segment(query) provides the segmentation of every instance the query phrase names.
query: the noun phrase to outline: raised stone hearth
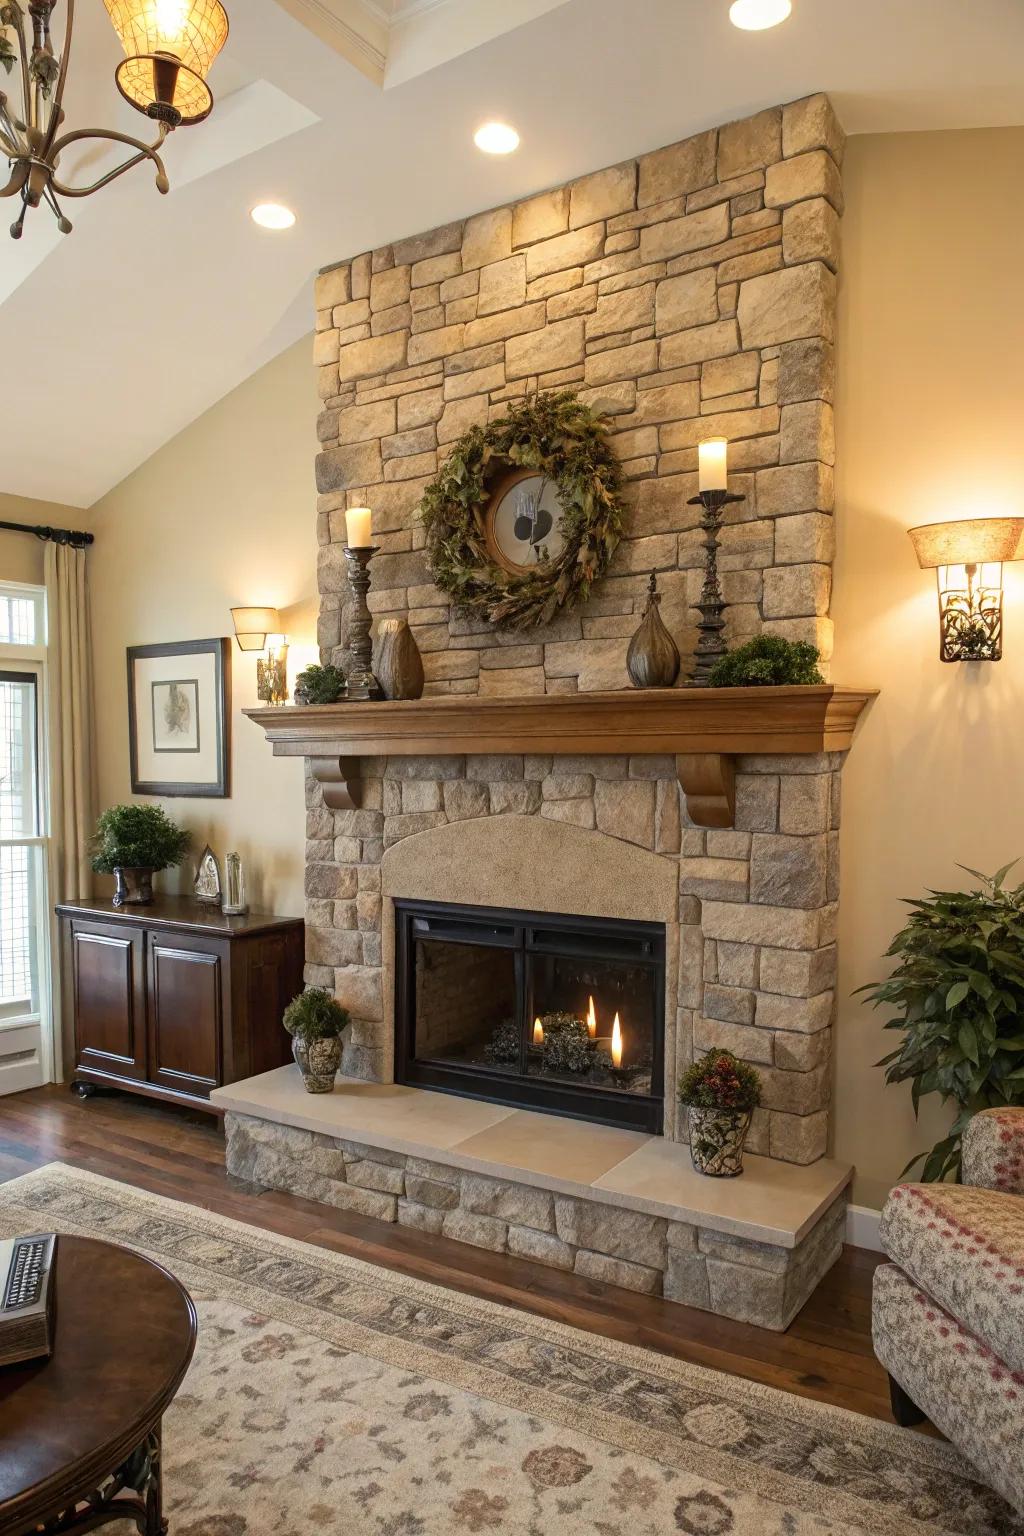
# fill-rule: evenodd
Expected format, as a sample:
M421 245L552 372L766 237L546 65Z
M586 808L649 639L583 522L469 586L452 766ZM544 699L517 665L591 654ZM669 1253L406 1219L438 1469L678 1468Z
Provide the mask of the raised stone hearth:
M777 1330L785 1328L842 1250L848 1169L826 1160L801 1170L751 1156L742 1179L714 1180L695 1174L685 1148L660 1139L407 1088L340 1080L335 1095L307 1096L295 1068L285 1068L213 1092L212 1099L226 1110L227 1164L234 1176L388 1222L395 1222L499 1253L505 1253Z

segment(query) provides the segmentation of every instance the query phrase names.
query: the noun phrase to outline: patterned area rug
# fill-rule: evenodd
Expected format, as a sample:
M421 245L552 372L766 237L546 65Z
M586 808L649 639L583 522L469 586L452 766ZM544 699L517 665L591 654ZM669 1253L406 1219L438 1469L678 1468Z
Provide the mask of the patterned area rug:
M0 1235L44 1229L108 1238L149 1254L179 1276L196 1300L200 1333L193 1365L165 1421L166 1494L171 1536L479 1536L822 1536L826 1534L1024 1536L1024 1527L947 1446L927 1437L430 1285L57 1163L0 1186Z

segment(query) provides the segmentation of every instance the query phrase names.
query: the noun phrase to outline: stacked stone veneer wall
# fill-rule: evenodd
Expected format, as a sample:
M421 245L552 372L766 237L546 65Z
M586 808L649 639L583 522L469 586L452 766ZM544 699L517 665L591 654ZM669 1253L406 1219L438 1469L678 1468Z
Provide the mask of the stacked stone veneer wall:
M840 754L801 757L741 757L738 762L735 830L707 831L688 826L671 757L473 757L363 759L360 810L330 811L315 780L307 779L307 981L333 989L353 1017L342 1068L355 1076L388 1081L393 1071L393 1002L391 896L402 896L665 920L668 935L666 970L666 1134L685 1137L685 1120L675 1118L671 1087L694 1051L724 1045L758 1066L764 1079L764 1100L751 1128L750 1150L792 1162L810 1163L826 1151L830 1089L830 1040L834 997ZM389 874L400 846L426 869L431 889L393 883ZM660 892L657 907L644 905L656 883Z
M344 658L346 573L342 552L345 507L365 502L373 508L376 543L371 606L377 614L407 614L423 653L429 694L559 692L625 686L624 656L651 568L659 570L663 613L686 658L693 646L702 549L694 507L696 445L704 435L730 438L733 485L747 499L729 510L720 557L731 642L765 629L815 641L828 657L833 488L833 348L843 136L825 96L815 96L697 136L538 195L357 256L322 273L316 284L319 389L320 641L325 657ZM530 634L506 635L457 617L430 579L415 511L423 488L462 431L503 413L511 399L555 386L571 386L608 415L627 479L627 534L589 604Z
M846 1197L839 1196L793 1249L737 1237L613 1204L582 1199L526 1184L491 1178L439 1163L230 1112L225 1117L228 1171L234 1176L388 1222L395 1222L500 1253L505 1253L777 1330L785 1329L842 1251Z
M530 198L361 255L327 270L316 280L319 437L320 644L324 659L346 659L344 509L365 502L374 510L373 612L407 615L422 651L429 694L562 693L627 685L623 661L651 569L658 569L663 613L686 659L692 648L703 551L694 508L697 444L704 435L728 436L733 486L746 500L729 509L721 556L730 642L765 629L831 649L833 352L843 136L826 98L819 95L739 121ZM827 1142L837 883L838 758L741 759L735 830L707 832L687 826L670 759L459 758L364 761L360 811L331 813L310 780L307 864L308 979L337 991L355 1019L344 1057L347 1072L387 1080L393 1063L389 906L381 877L385 850L429 829L482 819L529 818L595 832L670 861L672 959L666 1020L667 1084L698 1049L725 1044L763 1069L766 1095L751 1132L753 1150L803 1164L823 1154ZM532 390L570 385L607 415L626 478L626 536L589 603L535 632L508 635L457 615L430 580L417 513L422 490L459 434ZM521 906L522 870L511 864L504 887L486 890L490 904ZM466 900L464 870L448 884L450 899ZM668 1103L667 1134L685 1134Z

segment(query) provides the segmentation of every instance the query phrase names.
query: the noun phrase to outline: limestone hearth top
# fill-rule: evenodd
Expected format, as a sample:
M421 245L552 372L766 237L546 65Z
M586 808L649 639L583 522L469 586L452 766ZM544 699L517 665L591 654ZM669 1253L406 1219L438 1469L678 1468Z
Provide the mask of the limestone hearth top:
M748 1155L742 1178L713 1180L695 1173L686 1146L661 1138L394 1084L377 1084L340 1076L334 1094L307 1095L296 1067L288 1066L214 1090L210 1098L218 1108L488 1175L696 1225L740 1237L792 1249L848 1184L853 1169L827 1158L805 1167Z
M616 692L504 697L452 696L397 702L271 707L243 711L265 731L276 755L307 756L329 807L345 810L359 806L359 759L364 756L496 754L673 754L692 821L699 826L731 827L734 809L734 759L737 754L809 754L849 749L859 714L878 690L825 685L799 687L654 689Z

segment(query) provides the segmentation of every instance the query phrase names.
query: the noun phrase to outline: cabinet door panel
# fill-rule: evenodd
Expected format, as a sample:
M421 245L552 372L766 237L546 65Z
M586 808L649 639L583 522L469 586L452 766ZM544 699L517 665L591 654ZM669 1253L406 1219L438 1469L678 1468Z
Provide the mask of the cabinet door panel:
M222 1019L222 957L217 949L195 947L186 939L149 933L149 1080L162 1086L205 1096L221 1081Z
M70 932L77 1065L121 1076L142 1079L146 1074L146 1050L143 934L74 923Z

